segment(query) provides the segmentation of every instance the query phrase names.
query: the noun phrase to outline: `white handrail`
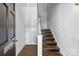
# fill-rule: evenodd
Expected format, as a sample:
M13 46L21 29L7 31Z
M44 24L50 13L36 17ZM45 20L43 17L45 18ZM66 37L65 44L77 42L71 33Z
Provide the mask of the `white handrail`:
M41 21L39 17L38 20L38 25L39 29L38 27L39 33L40 35L41 33Z

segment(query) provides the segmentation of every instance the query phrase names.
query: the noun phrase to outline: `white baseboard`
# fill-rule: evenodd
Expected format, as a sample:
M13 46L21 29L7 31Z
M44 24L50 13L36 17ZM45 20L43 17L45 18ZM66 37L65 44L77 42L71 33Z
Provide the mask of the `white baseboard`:
M22 46L19 50L19 51L16 52L16 56L18 56L18 55L26 45L26 44Z
M26 43L26 45L37 45L37 43Z
M53 31L53 29L50 29L53 34L53 36L56 40L57 39ZM59 41L55 40L57 43L57 47L58 45L61 49L61 47L58 42ZM63 50L62 52L60 48L60 51L63 55L64 56Z

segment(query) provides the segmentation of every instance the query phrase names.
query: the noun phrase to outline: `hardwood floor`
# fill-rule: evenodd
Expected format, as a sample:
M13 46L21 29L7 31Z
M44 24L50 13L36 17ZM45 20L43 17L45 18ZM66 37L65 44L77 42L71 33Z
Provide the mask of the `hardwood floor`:
M59 52L55 52L47 51L43 51L43 56L64 56Z
M37 56L37 45L26 45L19 54L18 56Z
M26 45L19 54L18 56L37 56L37 45ZM48 51L50 52L46 51L43 51L43 56L64 56L60 53L58 52L54 52Z

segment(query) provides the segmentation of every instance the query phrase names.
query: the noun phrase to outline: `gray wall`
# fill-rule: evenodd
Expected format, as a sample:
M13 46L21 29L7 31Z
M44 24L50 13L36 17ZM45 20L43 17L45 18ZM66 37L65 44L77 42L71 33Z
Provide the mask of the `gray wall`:
M57 41L59 46L61 49L60 48L61 52L62 53L64 53L62 54L67 56L68 54L69 56L72 55L79 55L78 51L79 53L79 46L78 48L79 42L79 7L74 5L74 4L63 3L61 4L48 4L47 13L47 20L48 28L52 28L51 29L54 34L56 38L56 42Z

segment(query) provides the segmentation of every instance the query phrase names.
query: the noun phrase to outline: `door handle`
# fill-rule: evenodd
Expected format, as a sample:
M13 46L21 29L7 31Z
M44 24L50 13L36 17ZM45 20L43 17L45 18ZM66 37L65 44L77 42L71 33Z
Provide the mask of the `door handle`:
M18 41L19 40L14 40L16 39L12 40L14 43Z

